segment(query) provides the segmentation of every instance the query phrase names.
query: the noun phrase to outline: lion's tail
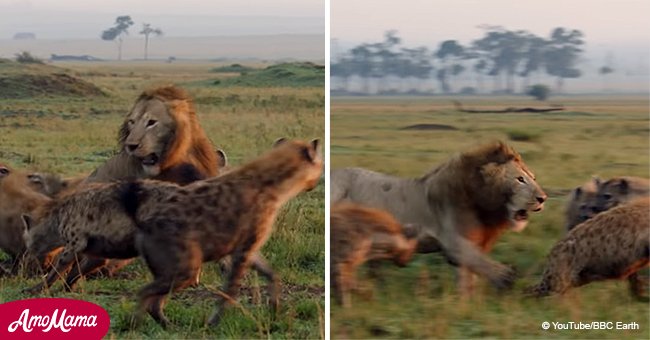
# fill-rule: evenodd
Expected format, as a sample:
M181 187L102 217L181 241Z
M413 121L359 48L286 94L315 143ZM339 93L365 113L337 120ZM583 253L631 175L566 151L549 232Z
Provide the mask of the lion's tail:
M140 181L129 181L122 184L118 190L118 194L119 200L122 206L129 216L135 220L138 209L144 196L144 189Z

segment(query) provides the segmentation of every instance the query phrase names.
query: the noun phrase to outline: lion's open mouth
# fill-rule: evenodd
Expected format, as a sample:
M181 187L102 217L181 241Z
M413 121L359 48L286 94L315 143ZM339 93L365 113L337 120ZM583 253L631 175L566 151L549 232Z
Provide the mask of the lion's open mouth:
M142 165L147 166L152 166L156 165L159 161L159 157L155 153L151 153L143 158L141 161Z
M527 221L528 219L528 211L524 209L521 209L515 212L514 219L516 221Z

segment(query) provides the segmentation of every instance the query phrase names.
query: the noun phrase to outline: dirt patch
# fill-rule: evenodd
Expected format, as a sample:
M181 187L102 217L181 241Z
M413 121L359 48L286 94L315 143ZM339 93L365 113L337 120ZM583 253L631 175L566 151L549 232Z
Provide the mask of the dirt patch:
M40 96L76 96L80 97L93 96L106 96L103 91L93 84L88 82L64 73L53 73L51 74L16 74L0 77L0 99L19 99L30 98Z
M412 125L400 128L400 130L419 130L426 131L430 130L447 131L454 131L459 129L455 127L450 125L440 124L414 124L416 125Z

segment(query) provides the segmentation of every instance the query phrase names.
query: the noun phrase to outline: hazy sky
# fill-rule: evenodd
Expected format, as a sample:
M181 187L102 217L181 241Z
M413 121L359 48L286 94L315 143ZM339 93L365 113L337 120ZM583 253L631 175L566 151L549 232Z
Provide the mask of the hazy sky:
M102 0L0 0L0 39L9 39L17 32L34 32L39 39L77 39L81 38L94 39L98 37L101 31L111 26L117 15L131 15L136 25L131 29L131 33L137 32L144 22L161 27L167 36L257 35L262 34L324 34L324 0Z
M483 32L477 26L481 24L500 25L510 29L524 29L541 36L547 36L553 27L563 26L582 30L586 35L586 41L593 43L616 44L620 43L643 42L647 48L650 43L650 0L466 0L331 0L331 37L348 42L378 41L382 39L384 31L397 28L406 45L424 45L431 46L445 39L456 39L466 43L481 36Z
M211 15L259 15L282 16L324 16L324 0L171 0L107 0L103 1L87 0L0 0L0 9L5 8L40 10L59 10L89 12L106 12L110 13L119 12L167 14L174 15L190 14Z

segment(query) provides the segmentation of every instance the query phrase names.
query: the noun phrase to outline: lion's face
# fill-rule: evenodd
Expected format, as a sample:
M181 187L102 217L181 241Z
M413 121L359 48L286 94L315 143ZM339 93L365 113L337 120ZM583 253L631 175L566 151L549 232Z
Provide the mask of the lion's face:
M508 210L509 218L512 223L511 228L515 231L520 231L524 229L528 222L528 215L530 211L538 212L542 210L547 196L540 186L536 183L534 174L521 163L512 161L505 164L505 178L507 187L511 190L511 195L506 205Z
M165 151L173 138L175 129L175 122L169 111L168 107L159 99L140 100L127 116L122 129L125 136L123 140L123 146L126 152L140 161L145 172L150 176L157 176L160 172L160 165L165 155Z
M509 220L514 231L520 231L524 229L528 222L529 211L541 211L547 196L538 184L536 183L534 174L528 169L524 163L520 161L513 160L502 164L490 163L481 168L485 183L485 191L491 192L490 199L495 208L505 203Z

